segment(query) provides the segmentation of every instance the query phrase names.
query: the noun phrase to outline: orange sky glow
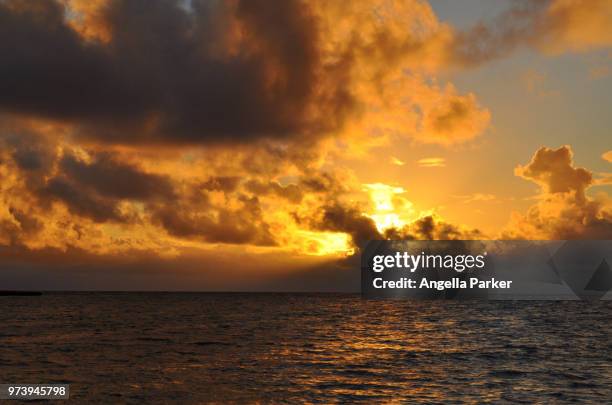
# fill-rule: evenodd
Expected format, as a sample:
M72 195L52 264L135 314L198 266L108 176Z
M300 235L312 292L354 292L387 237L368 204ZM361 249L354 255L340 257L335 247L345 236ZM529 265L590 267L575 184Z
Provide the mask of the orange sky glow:
M571 0L499 2L489 14L457 15L444 0L281 1L273 7L269 1L152 1L148 2L59 0L40 1L0 0L0 201L0 273L6 286L24 286L32 276L63 274L56 283L40 284L40 288L152 288L189 289L308 288L310 275L325 274L338 284L363 245L373 239L612 239L612 146L610 106L612 101L612 2Z

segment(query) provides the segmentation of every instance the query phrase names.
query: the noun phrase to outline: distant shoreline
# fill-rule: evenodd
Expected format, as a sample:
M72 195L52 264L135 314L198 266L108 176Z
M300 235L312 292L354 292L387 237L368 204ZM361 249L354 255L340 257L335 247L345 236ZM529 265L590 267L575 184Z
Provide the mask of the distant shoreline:
M6 291L0 290L0 296L41 296L43 292L37 291Z

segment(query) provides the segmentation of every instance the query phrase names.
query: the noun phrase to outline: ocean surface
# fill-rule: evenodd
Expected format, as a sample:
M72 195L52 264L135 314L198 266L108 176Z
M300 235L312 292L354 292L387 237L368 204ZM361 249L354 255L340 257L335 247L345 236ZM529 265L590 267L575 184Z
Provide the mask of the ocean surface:
M612 402L612 302L496 301L386 301L363 300L357 295L302 294L127 293L47 293L39 297L0 297L0 383L70 383L71 402L94 403L335 403L556 403L571 402L600 404Z

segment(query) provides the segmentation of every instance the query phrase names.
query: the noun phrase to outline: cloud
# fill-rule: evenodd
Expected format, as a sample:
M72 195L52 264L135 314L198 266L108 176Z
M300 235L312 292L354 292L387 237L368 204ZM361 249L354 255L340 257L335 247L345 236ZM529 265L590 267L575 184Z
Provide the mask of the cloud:
M367 241L388 239L393 240L460 240L481 239L485 237L480 231L449 223L436 215L429 214L399 226L390 223L383 231L379 230L374 219L364 214L356 206L338 205L324 207L321 215L309 221L312 226L320 229L347 233L351 235L354 247L360 249L364 247Z
M456 195L452 197L459 199L465 204L476 202L486 202L497 201L498 197L492 194L482 193L475 193L467 195Z
M405 165L405 162L396 157L392 156L391 156L389 160L391 164L398 166L402 166Z
M575 168L572 158L572 149L568 146L563 146L557 149L541 148L534 155L530 163L525 166L520 166L514 171L517 175L534 182L542 188L537 203L530 207L525 214L513 213L510 223L502 234L502 238L540 239L612 239L612 202L607 194L601 193L593 197L586 196L586 190L594 184L592 173L584 168Z
M286 1L273 9L258 1L112 1L52 0L35 4L24 0L11 0L0 3L0 52L5 63L0 66L0 110L5 113L68 124L73 137L111 144L172 144L183 145L251 142L260 139L316 139L327 136L350 136L353 145L398 134L424 142L448 144L467 141L483 134L490 122L490 111L479 105L474 94L460 95L452 85L437 86L430 75L444 68L478 64L506 54L523 44L547 52L582 51L612 45L609 1L600 0L521 1L489 23L482 23L463 33L438 20L428 3L415 0L341 3Z
M570 146L566 145L555 150L544 147L539 149L535 154L529 164L525 166L518 166L515 170L516 175L532 181L540 185L546 193L554 194L557 193L572 193L577 200L585 200L585 189L592 184L593 180L592 173L583 168L576 168L573 164L573 154Z
M481 239L485 237L478 229L469 229L461 226L448 223L436 215L426 215L401 228L391 228L386 230L384 234L386 239L420 240L464 240Z
M539 41L539 46L548 51L556 53L568 50L575 51L583 51L612 46L612 29L610 25L612 18L612 4L606 0L557 0L550 3L542 22L544 29L544 38Z
M96 222L117 221L122 221L122 215L117 204L114 200L106 198L96 194L89 194L80 189L74 184L62 178L53 178L48 181L44 190L40 191L43 198L51 198L63 202L73 214L89 218Z
M489 124L491 115L487 109L484 109L479 106L474 95L460 96L449 93L447 89L447 94L444 99L440 99L428 108L423 110L421 125L421 132L419 139L427 143L456 143L465 141L483 133Z
M0 244L31 249L51 248L64 249L76 248L97 254L121 254L129 250L146 250L155 255L173 255L187 245L204 247L208 244L226 244L273 248L310 254L339 254L350 249L350 238L345 234L334 235L327 231L318 232L295 221L296 216L306 218L320 211L322 206L339 201L358 189L339 169L322 169L307 148L296 150L263 144L253 145L247 148L191 150L183 155L161 155L155 150L142 154L142 149L118 148L111 151L96 147L79 147L60 139L22 132L11 135L0 135L0 222L3 235Z
M566 195L550 195L527 210L526 214L513 213L510 224L503 234L503 238L533 239L550 240L595 239L609 239L612 235L612 213L610 209L610 200L608 196L602 195L594 199L590 199L581 203Z
M16 166L27 179L36 179L23 184L38 201L41 206L47 206L50 201L61 201L73 214L87 217L97 222L128 220L120 208L120 201L125 200L148 202L157 201L172 202L175 197L172 183L169 177L145 172L135 165L117 160L108 153L87 153L80 150L81 158L73 150L66 148L59 150L39 139L29 137L27 143L7 141L13 147L11 155Z
M608 151L603 154L602 155L602 159L603 159L611 163L612 163L612 150L610 151Z
M80 135L113 142L161 141L182 142L241 140L264 136L284 137L294 133L319 133L336 128L354 102L340 81L322 81L322 66L314 15L299 1L286 1L272 8L255 1L244 1L212 3L194 1L187 10L180 1L107 1L92 13L88 8L76 8L77 17L69 17L70 9L55 1L36 3L18 0L0 3L0 52L6 62L0 68L0 107L5 111L76 123ZM81 18L105 31L103 42L75 29L70 18Z
M320 217L311 221L317 229L323 230L348 233L351 236L354 246L360 248L364 247L367 242L371 240L380 240L382 237L378 230L374 221L361 212L355 207L345 207L337 204L332 206L323 207Z
M0 144L7 146L0 156L0 174L3 186L0 190L0 222L12 236L5 243L12 245L26 244L30 247L50 245L60 247L74 246L94 252L120 250L134 247L146 249L166 243L170 237L216 243L275 245L263 216L257 195L248 195L237 189L242 179L235 176L212 176L203 181L193 177L182 181L173 176L148 171L133 161L136 156L126 153L114 153L78 148L59 142L48 141L41 137L0 137ZM115 240L111 243L101 244L100 239ZM219 198L219 193L228 196Z
M363 131L364 135L383 137L389 135L417 140L422 143L449 145L464 143L483 135L490 124L491 114L488 109L479 104L475 95L471 93L461 95L452 84L439 85L437 81L421 74L398 71L381 81L380 87L376 93L362 96L370 107L362 115L358 127L352 130L353 140L360 141L354 134Z
M513 6L490 21L481 22L468 30L456 33L448 45L450 63L466 66L476 65L505 56L517 49L524 46L538 50L546 54L557 54L569 52L583 52L612 46L612 6L608 0L556 0L536 1L515 1Z
M58 170L69 180L77 184L82 193L96 193L106 197L117 199L128 199L145 201L158 198L170 201L175 197L172 183L168 176L146 173L134 165L116 160L110 153L100 152L88 155L87 162L68 152L64 153L58 163Z
M355 136L354 129L369 123L364 139L376 132L387 135L397 133L431 143L460 143L482 134L489 121L489 112L478 105L474 95L459 95L451 85L443 88L430 84L418 75L434 72L442 45L452 30L438 21L428 3L412 0L395 3L362 1L339 4L290 0L272 8L259 1L109 1L53 0L35 4L22 0L0 2L0 51L5 61L0 67L0 111L14 116L29 117L68 125L73 138L110 144L136 145L161 143L178 145L248 143L262 139L286 140L305 139L313 140L332 135ZM401 100L411 96L409 106ZM391 112L378 115L381 108ZM416 107L422 116L413 114Z
M259 246L275 246L276 242L270 231L269 226L264 220L258 197L239 197L240 205L235 209L226 209L210 206L203 211L202 207L194 210L192 206L180 204L172 206L168 205L160 206L154 210L152 219L155 223L159 223L170 234L177 237L194 239L211 243L248 244Z
M304 192L300 186L293 184L288 184L287 186L283 186L276 181L264 182L252 179L245 184L246 189L257 195L270 195L270 194L286 199L291 202L296 204L301 202L304 194Z
M432 158L423 158L418 160L417 163L420 167L445 167L446 163L444 158L434 157L430 157Z

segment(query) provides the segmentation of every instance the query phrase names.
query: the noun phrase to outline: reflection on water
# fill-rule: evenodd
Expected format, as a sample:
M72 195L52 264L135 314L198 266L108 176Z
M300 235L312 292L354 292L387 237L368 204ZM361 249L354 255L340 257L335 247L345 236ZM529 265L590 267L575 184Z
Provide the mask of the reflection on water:
M0 297L2 328L0 332L0 383L71 383L71 398L91 402L140 402L144 401L217 402L393 402L429 403L505 401L606 403L612 400L612 302L368 301L349 295L242 294L50 294L39 297Z

